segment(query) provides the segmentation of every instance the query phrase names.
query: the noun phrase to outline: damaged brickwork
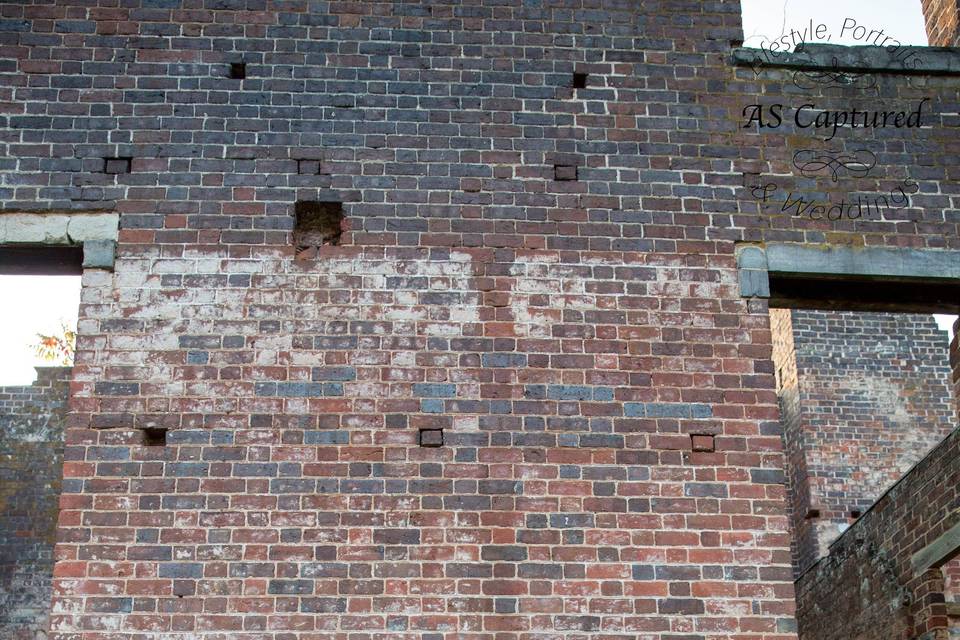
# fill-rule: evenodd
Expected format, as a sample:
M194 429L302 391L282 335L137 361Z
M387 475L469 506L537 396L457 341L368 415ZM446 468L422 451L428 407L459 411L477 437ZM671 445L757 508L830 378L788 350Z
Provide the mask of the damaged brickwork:
M778 389L791 482L791 518L794 535L795 570L802 573L826 553L829 545L907 471L957 426L949 357L949 339L930 315L839 311L775 310L771 310L774 333L774 361L777 367Z
M35 640L46 637L53 577L54 550L61 483L61 469L63 461L64 429L70 369L57 367L38 368L38 377L32 386L0 387L0 636L6 640Z
M959 78L949 70L957 52L930 54L935 75L877 71L879 95L906 108L929 96L924 129L839 132L832 145L879 147L874 174L856 181L805 178L791 167L797 147L824 144L787 125L775 132L744 127L744 106L797 92L792 71L738 64L734 52L743 38L739 3L726 1L402 2L291 0L66 0L0 4L0 102L4 132L0 198L3 212L111 211L120 214L115 264L85 271L65 460L50 635L59 640L116 637L397 640L475 639L795 640L796 635L783 450L775 393L767 300L741 297L735 254L737 243L901 247L932 253L960 249L955 151ZM883 194L912 179L911 205L841 222L784 213L757 199L755 177L783 174L839 199L854 190ZM296 202L341 203L337 242L321 237L297 261L294 237ZM857 100L836 87L814 87L804 94L834 109ZM145 444L144 429L165 430L165 445Z
M879 500L876 504L832 545L829 554L801 576L797 583L798 617L801 639L828 640L894 640L900 638L921 638L925 640L946 640L951 623L944 594L944 574L939 566L918 570L913 561L914 557L943 534L960 523L960 430L956 430Z

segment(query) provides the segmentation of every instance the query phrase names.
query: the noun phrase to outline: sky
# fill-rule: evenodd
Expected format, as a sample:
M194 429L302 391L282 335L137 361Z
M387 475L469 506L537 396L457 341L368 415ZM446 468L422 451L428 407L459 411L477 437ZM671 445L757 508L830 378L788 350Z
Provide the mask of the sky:
M28 385L35 380L35 366L51 366L38 359L30 345L37 343L37 333L60 333L61 320L67 323L73 330L76 326L80 297L80 276L8 276L0 275L0 299L4 300L6 311L0 318L0 386L11 385Z
M812 20L814 33L821 23L827 28L820 30L823 40L813 37L812 41L828 42L825 38L830 37L829 43L853 45L882 44L884 38L888 36L905 45L924 46L928 44L920 0L741 0L742 5L745 45L759 47L762 42L777 40L792 30L800 33L805 29L809 33ZM882 37L877 35L880 30L885 33ZM886 43L888 47L894 44L892 40Z
M742 0L744 19L745 45L752 46L778 39L792 30L802 32L805 28L809 33L812 20L814 31L820 23L826 26L819 32L833 44L871 44L868 38L876 39L879 29L902 44L927 45L920 0ZM78 276L50 277L0 276L0 299L8 301L9 312L0 317L0 385L29 384L34 380L34 366L42 365L29 345L35 343L37 332L53 333L58 331L62 320L75 329L79 302L80 284ZM942 329L948 329L952 321L949 316L937 316Z

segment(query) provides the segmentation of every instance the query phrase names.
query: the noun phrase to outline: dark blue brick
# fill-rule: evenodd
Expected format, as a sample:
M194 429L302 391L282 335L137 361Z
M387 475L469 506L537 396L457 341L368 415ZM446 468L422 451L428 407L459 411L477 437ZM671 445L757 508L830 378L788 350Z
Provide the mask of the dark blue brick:
M186 579L199 579L203 578L203 563L190 563L184 562L182 563L160 563L157 577L163 578Z
M134 396L139 394L140 387L139 383L125 382L97 382L95 385L95 395L118 396Z
M167 463L164 468L164 472L166 476L175 477L206 477L209 473L209 465L204 463L191 463L187 462L181 463Z
M355 367L341 366L336 367L317 367L313 368L311 378L314 382L333 381L351 381L356 380L357 374Z
M278 472L278 465L275 463L237 463L233 465L233 475L239 477L276 477Z
M304 443L317 445L322 444L349 444L349 432L345 430L329 431L304 431Z
M436 398L455 397L456 393L456 388L454 384L426 383L418 383L414 385L414 395L421 397L432 397Z
M424 413L444 413L444 401L440 399L422 399L420 402L420 410Z
M592 390L590 386L568 385L549 385L547 389L547 398L557 400L590 400L592 397Z
M527 356L523 354L511 353L488 353L482 355L482 366L488 368L516 368L525 367L527 363Z

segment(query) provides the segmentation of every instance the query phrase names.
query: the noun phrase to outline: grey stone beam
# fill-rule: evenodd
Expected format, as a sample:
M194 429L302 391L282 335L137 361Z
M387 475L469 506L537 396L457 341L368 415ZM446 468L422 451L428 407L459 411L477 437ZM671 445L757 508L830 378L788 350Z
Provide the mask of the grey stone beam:
M954 526L929 545L912 556L911 561L915 575L920 575L929 569L937 567L947 561L958 552L960 552L960 522L957 522Z
M116 242L112 240L88 240L83 242L83 258L82 267L86 269L89 268L113 270L115 261L116 246Z
M960 280L960 251L872 248L824 247L795 244L768 244L765 249L767 266L770 273L802 274L890 279L895 278L937 280Z
M944 47L902 46L898 48L887 46L849 46L820 43L807 43L793 52L773 51L767 48L736 48L731 55L731 62L736 66L750 66L756 73L761 67L862 72L876 72L930 75L960 75L960 48Z
M742 297L753 297L770 298L770 289L768 267L766 255L762 247L749 245L748 246L738 247L736 256L738 267L740 287L740 293Z
M118 235L119 215L114 213L77 213L61 214L8 213L0 215L0 245L11 247L83 247L82 268L113 269Z

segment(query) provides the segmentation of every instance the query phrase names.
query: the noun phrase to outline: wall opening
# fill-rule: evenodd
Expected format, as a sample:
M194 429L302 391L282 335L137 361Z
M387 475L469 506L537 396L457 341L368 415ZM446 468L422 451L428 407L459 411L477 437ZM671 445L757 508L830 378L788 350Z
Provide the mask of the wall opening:
M62 475L64 432L81 286L80 276L61 274L80 271L76 255L69 251L45 252L53 261L44 264L41 250L0 248L0 266L7 275L0 275L0 294L7 309L0 317L0 390L0 638L44 637L52 587L53 557ZM61 275L35 275L38 271Z
M773 307L770 311L778 398L790 479L788 492L792 516L794 569L797 576L827 554L832 543L914 465L957 427L956 408L951 382L950 335L944 327L952 317L946 316L939 322L932 314Z

